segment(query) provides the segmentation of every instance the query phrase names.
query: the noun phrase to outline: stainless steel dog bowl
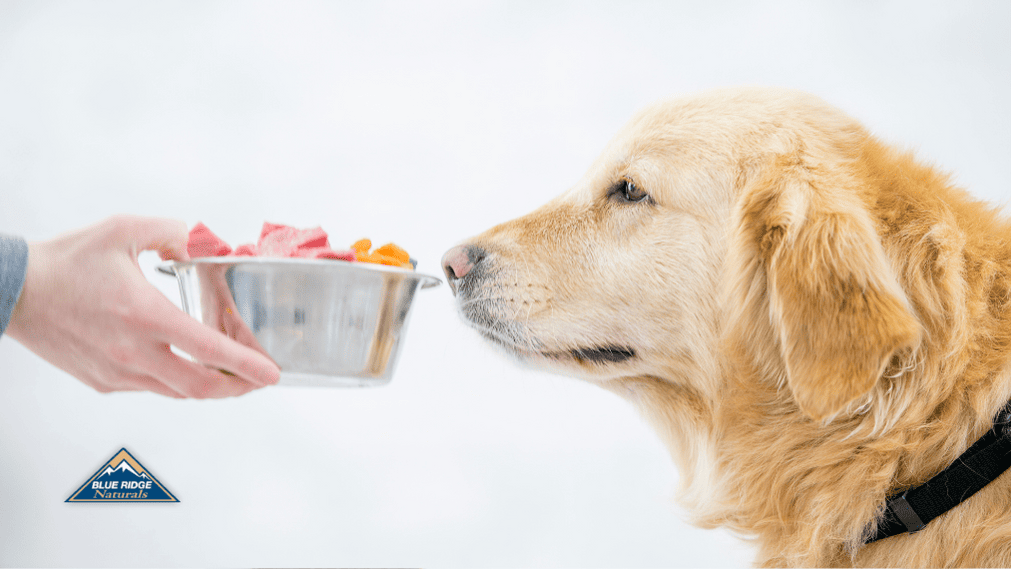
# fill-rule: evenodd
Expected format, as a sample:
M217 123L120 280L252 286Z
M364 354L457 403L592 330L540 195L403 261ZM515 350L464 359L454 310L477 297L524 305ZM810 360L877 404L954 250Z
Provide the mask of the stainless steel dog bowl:
M387 384L392 377L403 340L416 290L440 285L441 279L409 270L372 264L324 260L243 257L210 257L160 265L157 270L177 278L183 310L196 319L269 356L281 367L280 384L326 386L370 386Z

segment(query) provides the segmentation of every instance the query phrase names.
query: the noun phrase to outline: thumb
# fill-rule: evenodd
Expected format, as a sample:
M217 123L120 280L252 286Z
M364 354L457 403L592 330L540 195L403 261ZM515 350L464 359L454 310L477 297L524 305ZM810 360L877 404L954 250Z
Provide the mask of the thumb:
M187 252L188 232L185 222L177 220L148 217L131 217L126 219L124 224L129 228L129 241L134 247L133 253L135 257L140 251L151 250L157 251L162 260L171 260L186 261L190 259Z

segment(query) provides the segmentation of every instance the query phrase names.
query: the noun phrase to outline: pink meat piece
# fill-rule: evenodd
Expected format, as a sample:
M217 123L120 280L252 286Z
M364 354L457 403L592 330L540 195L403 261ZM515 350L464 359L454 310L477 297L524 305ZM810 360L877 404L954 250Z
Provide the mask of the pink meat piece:
M286 228L293 229L292 227L280 224L273 224L269 222L264 222L259 239L261 240L269 234L277 230Z
M307 229L299 229L289 226L264 223L260 239L258 243L258 251L260 256L281 257L295 257L297 251L305 249L329 248L327 234L319 227Z
M244 244L237 247L234 251L222 240L214 234L202 223L197 223L189 234L188 251L191 257L222 256L227 255L246 256L281 257L321 259L332 259L352 262L358 260L354 250L334 250L330 248L327 234L319 227L307 229L300 229L290 226L264 222L258 244Z
M254 244L244 244L236 247L232 254L235 256L258 256L258 247Z
M205 225L201 222L198 222L189 233L187 247L187 251L190 257L197 257L220 256L227 255L232 251L231 247L217 236Z
M352 262L356 261L356 253L352 250L334 250L328 247L316 247L314 248L305 248L294 251L292 257L319 259L331 259L342 260Z
M341 260L351 262L357 261L357 256L355 251L351 249L347 250L342 250L324 249L316 254L315 258L322 259L328 259Z

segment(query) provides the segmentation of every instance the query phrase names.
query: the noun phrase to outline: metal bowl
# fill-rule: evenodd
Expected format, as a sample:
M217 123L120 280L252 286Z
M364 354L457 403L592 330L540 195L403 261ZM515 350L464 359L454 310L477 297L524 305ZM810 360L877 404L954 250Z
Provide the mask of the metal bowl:
M441 279L410 270L379 265L328 260L242 257L209 257L160 265L157 270L177 278L183 310L194 318L271 357L281 368L280 384L323 386L373 386L389 383L395 368L416 291L440 285Z

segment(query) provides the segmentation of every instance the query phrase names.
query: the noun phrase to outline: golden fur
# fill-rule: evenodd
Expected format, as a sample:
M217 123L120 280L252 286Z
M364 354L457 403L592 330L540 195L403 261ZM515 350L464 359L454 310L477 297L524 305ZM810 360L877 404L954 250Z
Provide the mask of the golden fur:
M1011 473L1006 473L967 502L930 523L923 531L862 545L889 495L925 481L948 465L991 426L993 416L1011 397L1011 226L994 208L978 202L935 170L881 143L851 118L808 94L772 89L734 89L654 105L633 118L574 188L530 214L499 226L467 242L484 250L484 260L459 283L461 313L489 338L531 364L591 380L634 403L668 445L682 474L681 501L700 525L726 527L757 539L760 563L769 566L1011 566ZM588 349L608 347L634 350L634 357L615 362L586 356ZM651 196L638 204L621 198L626 180Z

